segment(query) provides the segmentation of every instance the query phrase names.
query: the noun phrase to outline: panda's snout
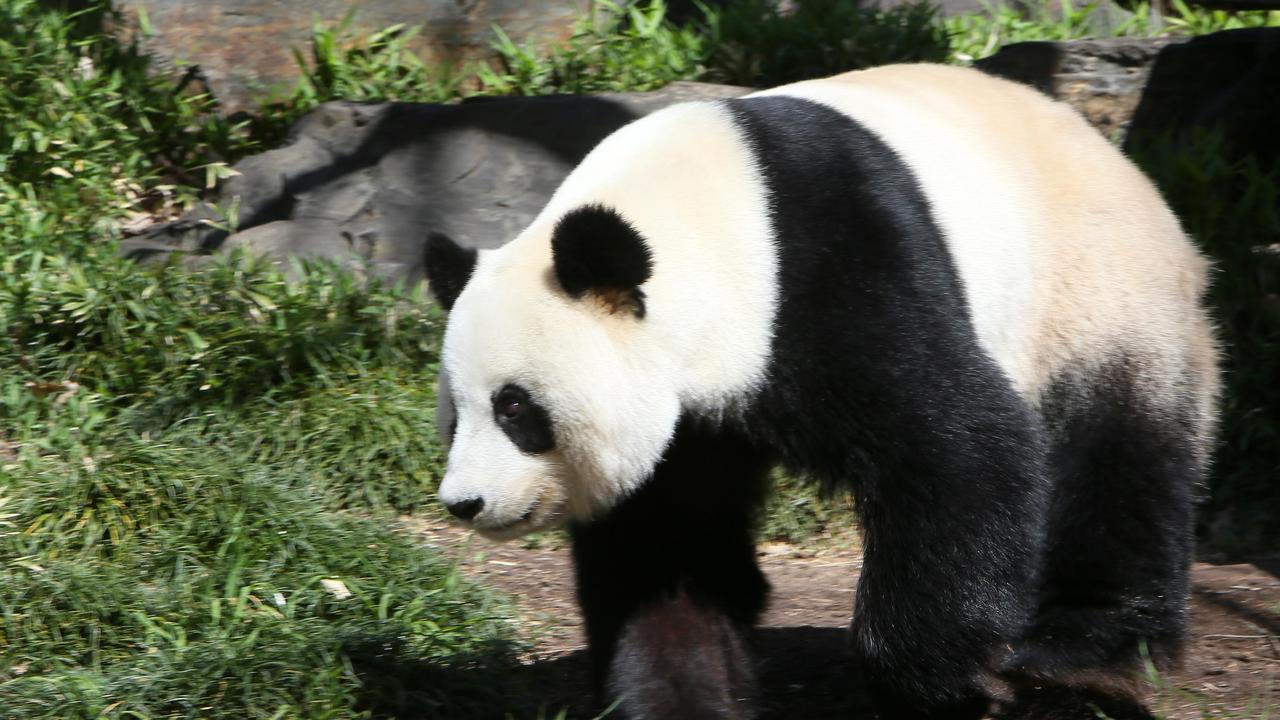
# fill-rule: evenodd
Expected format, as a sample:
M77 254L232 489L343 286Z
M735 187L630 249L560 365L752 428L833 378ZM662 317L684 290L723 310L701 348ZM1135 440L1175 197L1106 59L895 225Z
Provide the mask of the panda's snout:
M481 512L484 506L484 499L480 497L476 497L446 504L447 510L456 517L464 521L469 521Z

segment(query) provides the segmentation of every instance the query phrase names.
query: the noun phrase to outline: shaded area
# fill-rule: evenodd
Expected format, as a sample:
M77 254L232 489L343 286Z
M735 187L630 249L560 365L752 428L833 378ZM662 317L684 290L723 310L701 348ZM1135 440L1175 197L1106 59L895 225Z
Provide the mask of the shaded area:
M767 627L757 629L750 640L757 659L762 701L760 720L845 720L856 715L859 708L856 695L850 692L852 666L846 654L848 632L843 628L809 626ZM509 709L535 717L543 709L549 717L564 709L570 719L592 718L605 710L595 699L589 682L590 661L584 648L510 670L506 680L512 688L533 691Z
M362 684L357 695L356 709L376 717L410 720L443 716L465 718L502 718L508 708L494 707L494 697L514 698L530 697L536 694L536 686L525 681L516 658L516 648L506 643L497 643L464 656L454 656L443 659L423 657L406 647L403 639L395 636L373 637L353 638L343 649L351 662L351 670Z
M1280 27L1225 31L1167 45L1158 52L1133 119L1125 145L1127 152L1158 141L1171 134L1176 138L1196 129L1222 129L1231 158L1253 155L1263 167L1269 167L1280 158L1280 92Z
M1222 127L1238 157L1252 153L1265 165L1280 156L1280 135L1272 131L1280 120L1280 96L1274 91L1280 84L1280 28L1257 28L1226 31L1195 37L1111 38L1058 42L1046 41L1015 43L974 64L985 72L1027 84L1053 97L1070 103L1107 137L1123 136L1128 151L1165 139L1169 133L1184 133L1192 128Z
M755 634L755 648L763 697L765 701L762 720L844 720L856 716L861 707L856 692L853 661L848 651L848 630L842 626L760 627Z
M1209 298L1222 347L1223 392L1220 443L1215 456L1210 496L1202 506L1200 534L1212 545L1230 550L1275 548L1280 539L1280 441L1280 388L1274 381L1280 374L1280 215L1280 51L1280 27L1221 32L1166 47L1157 56L1124 147L1153 178L1187 230L1215 264Z

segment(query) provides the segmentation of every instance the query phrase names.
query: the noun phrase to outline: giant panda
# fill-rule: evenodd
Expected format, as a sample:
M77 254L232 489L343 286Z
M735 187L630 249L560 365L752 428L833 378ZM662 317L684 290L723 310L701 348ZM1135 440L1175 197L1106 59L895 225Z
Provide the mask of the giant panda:
M1211 452L1217 384L1212 328L1203 304L1207 267L1150 181L1069 108L1020 85L955 67L902 64L801 82L735 99L674 105L622 127L581 160L529 227L500 249L473 253L436 234L427 241L428 280L449 315L442 350L438 424L451 449L438 495L450 511L485 537L504 539L563 525L571 530L578 590L597 687L628 718L744 718L769 706L757 693L749 629L766 602L767 584L756 564L752 528L774 466L854 492L865 541L850 634L850 681L868 713L890 719L1008 717L1045 718L1145 717L1133 679L1146 654L1159 665L1175 660L1186 626L1193 504Z

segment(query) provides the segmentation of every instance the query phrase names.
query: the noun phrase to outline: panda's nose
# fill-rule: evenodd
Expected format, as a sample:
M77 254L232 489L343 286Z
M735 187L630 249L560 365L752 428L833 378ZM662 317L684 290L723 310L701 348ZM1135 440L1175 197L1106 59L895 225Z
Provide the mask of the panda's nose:
M468 521L475 517L483 509L484 503L483 498L476 497L445 505L448 511L453 515L462 520Z

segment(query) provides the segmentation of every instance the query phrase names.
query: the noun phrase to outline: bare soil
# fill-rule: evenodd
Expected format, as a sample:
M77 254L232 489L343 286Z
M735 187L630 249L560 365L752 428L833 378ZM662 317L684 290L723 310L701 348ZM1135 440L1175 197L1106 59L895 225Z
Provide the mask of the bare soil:
M1149 683L1150 707L1165 720L1200 720L1204 718L1280 720L1280 559L1244 563L1197 562L1193 568L1192 632L1182 668ZM768 720L820 720L852 717L855 709L849 696L845 639L861 559L854 540L825 538L802 547L778 543L763 544L759 549L760 562L774 589L755 639ZM568 718L592 718L597 711L590 689L581 620L574 595L574 581L567 543L558 535L546 536L539 542L493 544L444 522L413 518L404 520L407 529L456 559L463 573L510 595L515 600L520 623L535 645L523 662L548 718L566 708Z

